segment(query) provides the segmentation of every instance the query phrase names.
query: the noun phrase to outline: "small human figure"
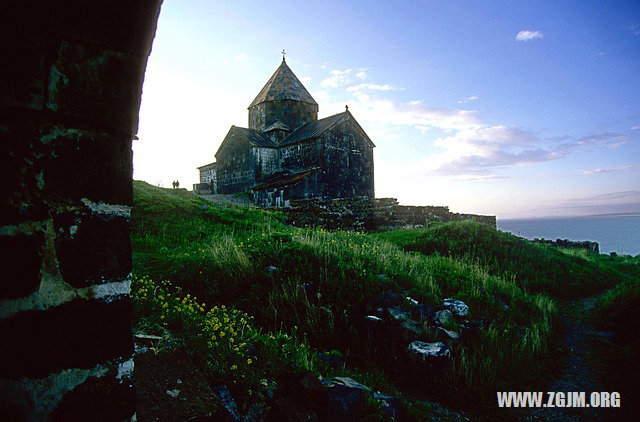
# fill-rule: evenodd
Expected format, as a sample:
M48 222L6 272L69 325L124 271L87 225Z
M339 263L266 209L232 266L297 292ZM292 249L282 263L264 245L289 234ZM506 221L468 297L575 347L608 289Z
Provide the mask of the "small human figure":
M172 181L172 185L173 189L176 189L176 181Z
M175 188L178 189L180 184L179 185L179 181L177 179L175 182Z

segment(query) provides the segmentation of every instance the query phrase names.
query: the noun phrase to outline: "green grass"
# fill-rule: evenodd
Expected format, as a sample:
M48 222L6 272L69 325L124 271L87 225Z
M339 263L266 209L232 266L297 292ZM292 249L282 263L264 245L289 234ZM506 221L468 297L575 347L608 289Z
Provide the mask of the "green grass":
M513 278L518 285L532 292L549 294L555 297L568 298L577 297L596 293L614 285L624 277L617 268L600 264L596 259L571 250L564 251L550 245L538 244L472 221L464 221L436 225L428 229L416 230L402 230L379 233L377 237L396 244L408 251L417 251L426 255L434 255L449 256L475 263L486 268L491 274Z
M259 340L285 334L293 339L293 369L309 369L326 376L340 374L313 361L308 352L336 350L344 357L347 367L342 374L355 374L358 381L371 383L375 388L409 398L434 397L456 406L479 406L474 400L485 399L487 407L493 405L494 391L531 390L544 382L541 366L551 357L557 330L556 304L550 295L576 294L601 288L608 283L608 274L618 270L542 245L537 245L487 227L465 222L448 224L431 229L397 231L371 235L352 232L330 232L320 229L300 229L285 225L283 215L254 208L210 203L178 191L157 188L143 182L135 182L132 216L132 240L135 280L168 280L210 307L223 305L252 316L252 331ZM381 338L361 328L368 302L388 289L400 292L424 303L439 305L445 297L456 297L469 303L473 319L482 320L486 328L477 336L470 336L452 347L453 363L444 373L419 377L418 381L405 356L404 347L392 334ZM288 372L287 362L277 360L275 344L263 342L279 371ZM229 376L229 364L211 373L212 378ZM205 362L209 356L202 339L196 349ZM208 335L197 325L182 335ZM147 319L148 308L141 306L137 317ZM412 411L424 407L417 401ZM255 368L265 364L262 358Z

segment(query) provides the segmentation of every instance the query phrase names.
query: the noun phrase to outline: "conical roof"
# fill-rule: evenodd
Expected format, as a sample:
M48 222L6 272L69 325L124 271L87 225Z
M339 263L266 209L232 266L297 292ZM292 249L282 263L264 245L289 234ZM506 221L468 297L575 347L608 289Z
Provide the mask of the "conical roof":
M281 64L262 89L250 105L249 108L266 101L283 100L289 99L317 105L316 101L312 97L296 76L291 70L284 59Z

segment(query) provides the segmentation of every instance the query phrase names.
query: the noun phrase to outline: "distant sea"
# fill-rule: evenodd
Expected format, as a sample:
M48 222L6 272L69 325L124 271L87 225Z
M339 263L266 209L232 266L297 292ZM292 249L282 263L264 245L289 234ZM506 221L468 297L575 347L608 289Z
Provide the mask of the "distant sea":
M600 246L600 253L607 254L614 251L620 254L636 255L640 254L640 215L625 216L619 215L604 215L602 216L567 217L526 219L498 220L497 225L498 229L529 239L542 238L553 240L558 238L579 241L589 240L598 242Z

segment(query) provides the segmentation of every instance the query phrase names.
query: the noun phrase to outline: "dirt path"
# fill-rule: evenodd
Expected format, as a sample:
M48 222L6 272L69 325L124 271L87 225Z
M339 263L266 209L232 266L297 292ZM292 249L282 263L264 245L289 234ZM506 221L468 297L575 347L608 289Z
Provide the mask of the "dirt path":
M592 312L600 295L583 298L562 304L564 308L561 314L565 324L565 330L563 338L565 358L564 369L548 387L548 391L561 392L585 392L586 403L589 403L589 393L596 391L605 391L596 381L596 374L601 366L593 358L590 352L595 342L609 341L613 333L596 330L587 318ZM523 420L570 421L595 420L612 415L614 409L606 410L595 408L533 408Z

